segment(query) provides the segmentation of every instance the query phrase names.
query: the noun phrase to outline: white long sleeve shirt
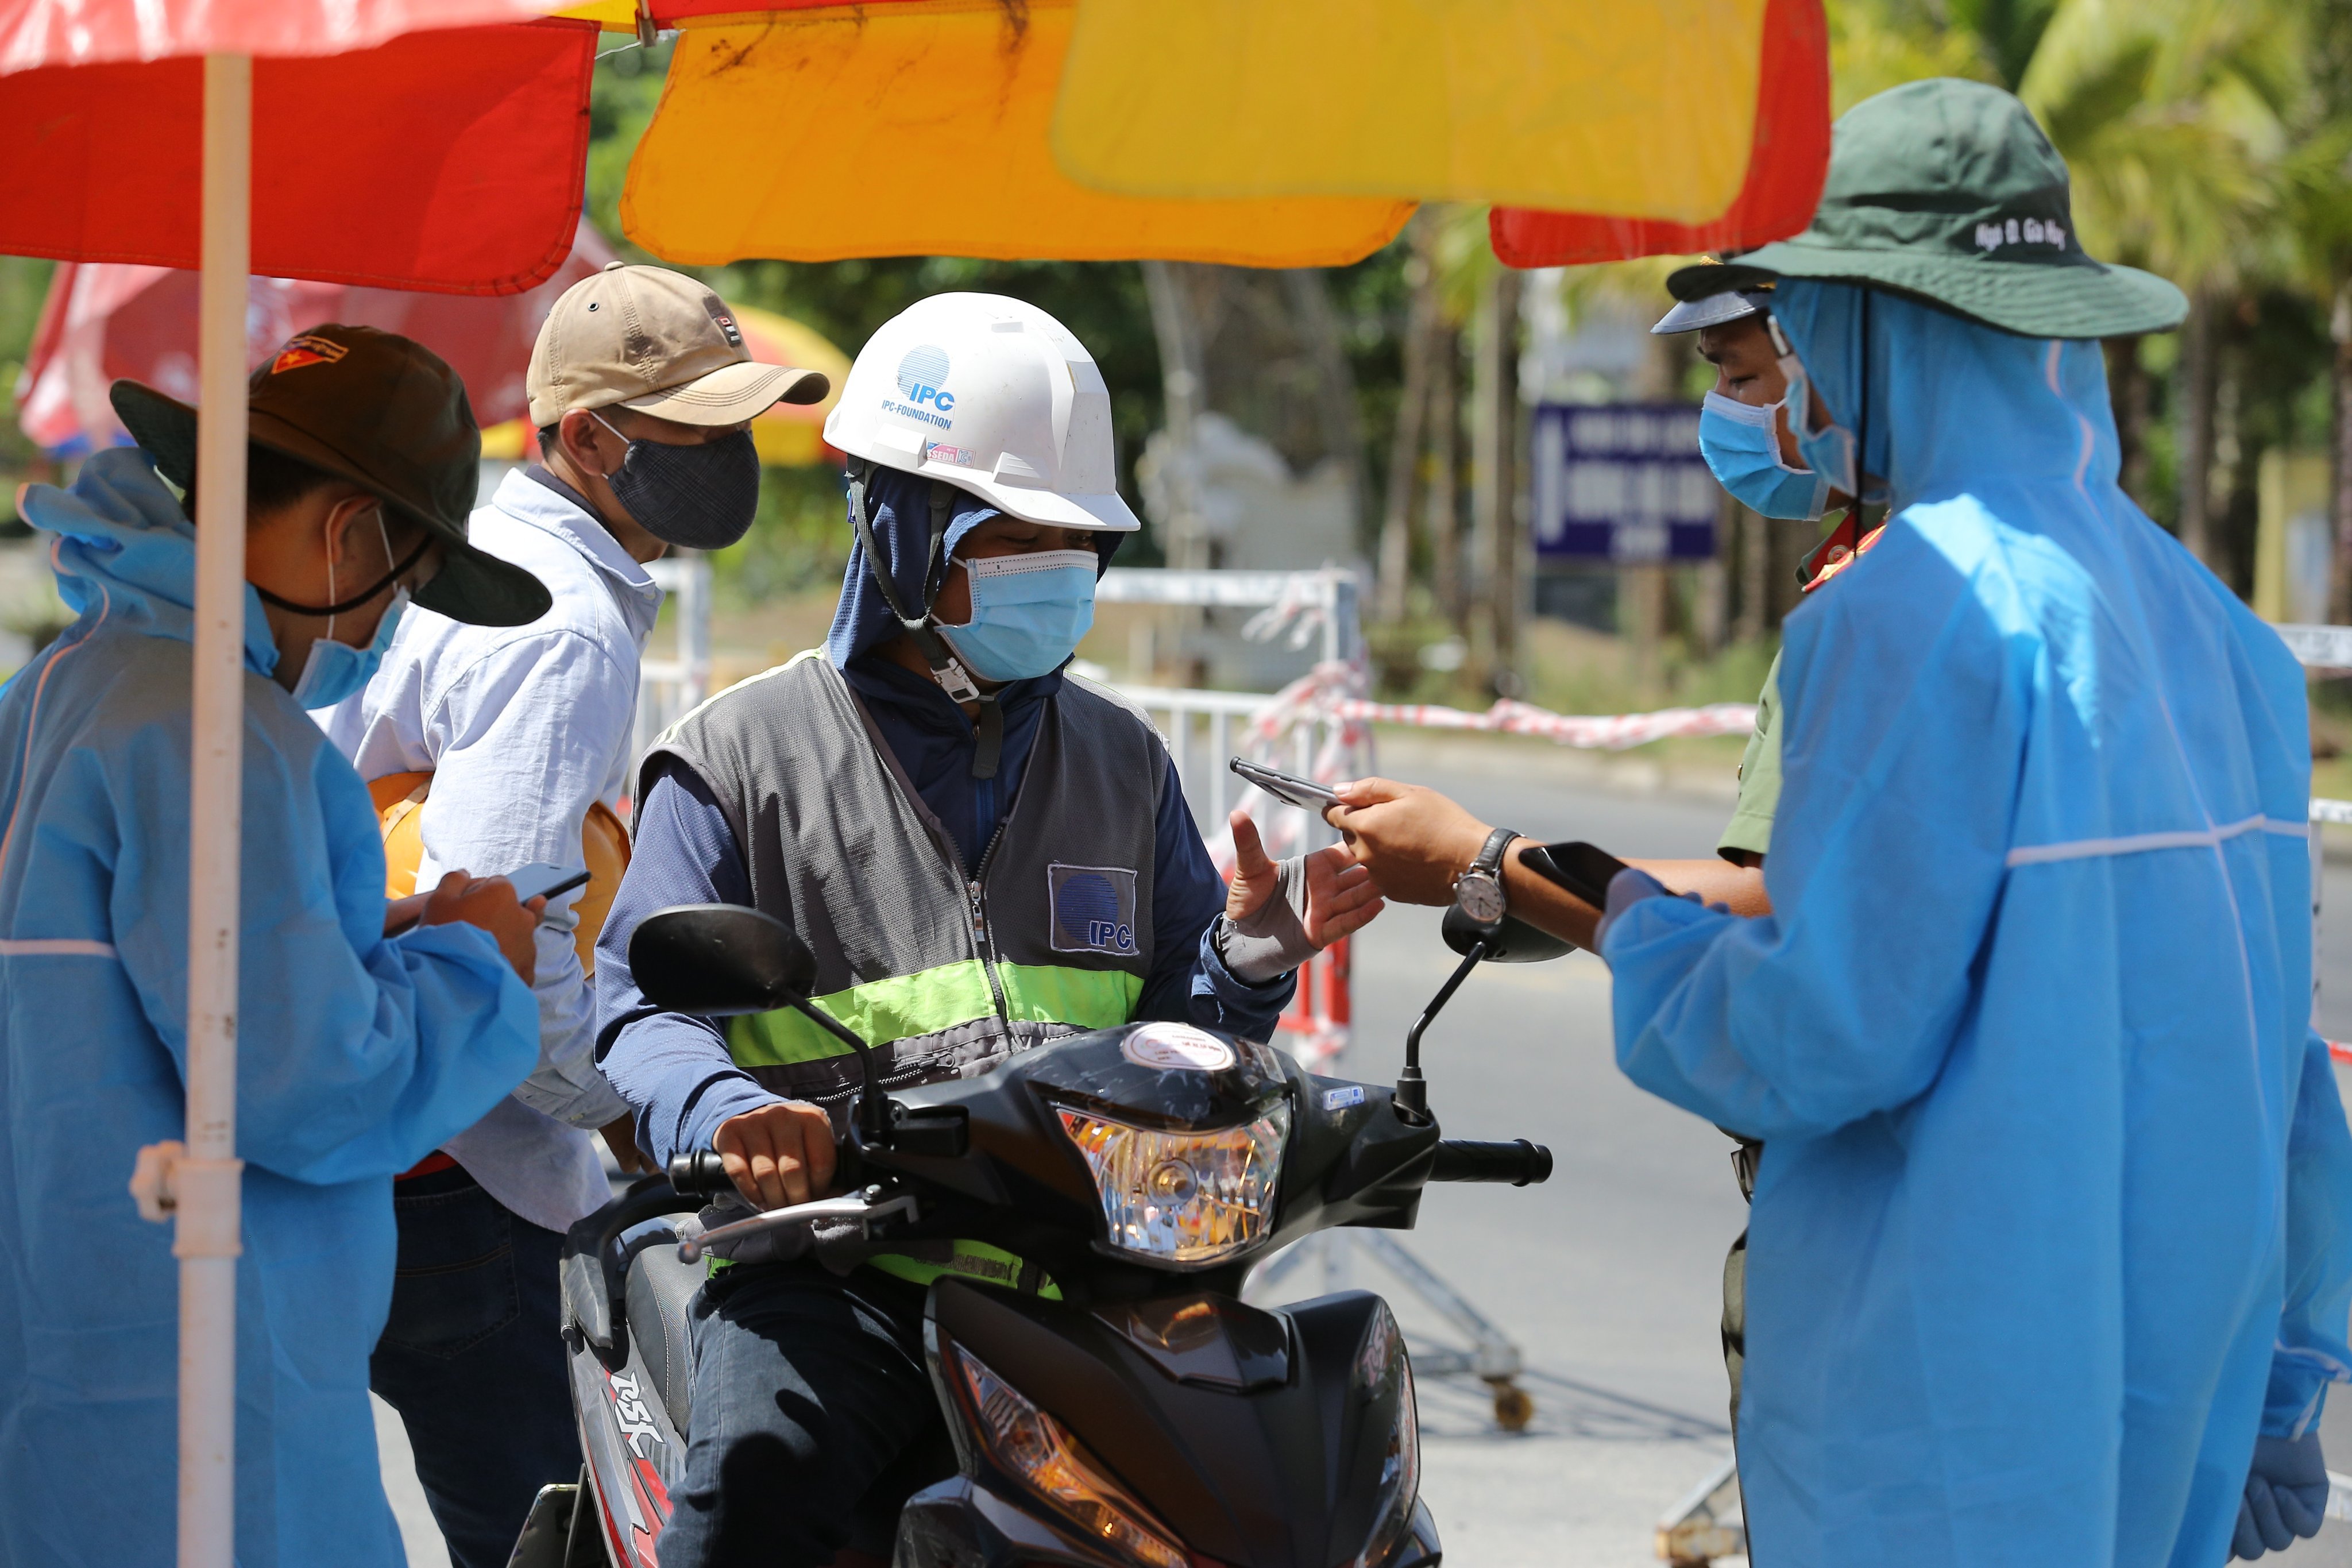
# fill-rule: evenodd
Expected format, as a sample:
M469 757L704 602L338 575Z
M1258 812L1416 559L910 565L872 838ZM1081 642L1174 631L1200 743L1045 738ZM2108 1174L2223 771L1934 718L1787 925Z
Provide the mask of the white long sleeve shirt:
M658 610L663 592L576 499L530 471L513 470L468 523L474 544L530 571L550 589L553 607L539 620L522 627L475 627L411 606L375 676L362 692L315 716L365 779L419 770L435 775L419 819L423 849L416 886L427 890L449 869L497 876L536 862L582 868L583 819L593 803L614 806L626 788L641 653ZM504 1205L533 1222L560 1231L606 1201L606 1181L586 1131L629 1111L595 1065L593 1000L576 952L576 891L551 900L537 935L535 987L542 1021L539 1065L509 1100L444 1148Z

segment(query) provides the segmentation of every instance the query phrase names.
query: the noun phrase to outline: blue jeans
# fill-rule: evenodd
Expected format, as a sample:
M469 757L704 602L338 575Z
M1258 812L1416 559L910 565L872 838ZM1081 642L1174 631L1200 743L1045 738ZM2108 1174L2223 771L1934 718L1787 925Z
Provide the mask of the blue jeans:
M400 1413L415 1457L417 1474L457 1568L504 1568L540 1487L576 1479L582 1462L560 1332L558 1262L562 1238L506 1210L459 1166L394 1184L399 1252L390 1315L371 1361L371 1387Z
M955 1456L927 1372L921 1337L925 1289L863 1267L845 1279L806 1262L743 1265L720 1271L693 1300L693 1399L685 1480L673 1495L674 1513L657 1545L663 1568L820 1568L845 1547L887 1561L898 1508L909 1494L954 1472Z

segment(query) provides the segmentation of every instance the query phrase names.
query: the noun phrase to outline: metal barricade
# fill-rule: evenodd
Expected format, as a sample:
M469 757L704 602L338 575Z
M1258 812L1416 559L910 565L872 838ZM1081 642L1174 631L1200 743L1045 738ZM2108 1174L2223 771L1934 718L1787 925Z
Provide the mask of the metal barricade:
M711 571L708 558L698 553L660 559L647 565L648 574L665 590L675 635L674 651L665 658L649 651L641 661L639 691L630 755L638 760L665 729L705 700L710 693L710 651Z

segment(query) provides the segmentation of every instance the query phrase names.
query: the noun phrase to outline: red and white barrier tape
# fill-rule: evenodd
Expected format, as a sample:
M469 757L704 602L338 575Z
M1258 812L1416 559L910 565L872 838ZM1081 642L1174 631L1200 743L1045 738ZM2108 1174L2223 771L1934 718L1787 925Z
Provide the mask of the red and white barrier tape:
M1540 736L1563 745L1587 749L1621 750L1671 737L1745 734L1753 730L1757 710L1755 704L1729 703L1612 715L1565 715L1514 700L1501 700L1482 713L1438 705L1382 703L1365 698L1365 673L1360 667L1325 662L1274 696L1248 721L1255 735L1270 741L1303 722L1328 721L1347 727L1351 743L1361 737L1358 727L1378 721L1423 728Z
M1437 706L1381 703L1357 699L1334 703L1334 716L1351 721L1400 723L1417 727L1542 736L1563 745L1589 749L1622 750L1672 737L1746 734L1754 729L1757 709L1753 704L1729 703L1602 716L1560 714L1519 701L1502 699L1483 713Z

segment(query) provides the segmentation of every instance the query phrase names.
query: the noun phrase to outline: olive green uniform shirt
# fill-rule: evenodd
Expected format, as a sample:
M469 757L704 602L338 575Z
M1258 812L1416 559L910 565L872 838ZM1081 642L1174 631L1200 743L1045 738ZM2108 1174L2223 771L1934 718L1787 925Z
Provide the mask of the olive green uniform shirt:
M1728 859L1744 860L1745 854L1761 857L1767 854L1781 783L1780 739L1777 723L1780 700L1778 686L1779 658L1777 654L1759 697L1756 728L1748 739L1739 768L1737 809L1718 840L1717 852Z

